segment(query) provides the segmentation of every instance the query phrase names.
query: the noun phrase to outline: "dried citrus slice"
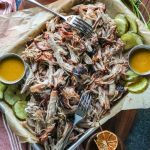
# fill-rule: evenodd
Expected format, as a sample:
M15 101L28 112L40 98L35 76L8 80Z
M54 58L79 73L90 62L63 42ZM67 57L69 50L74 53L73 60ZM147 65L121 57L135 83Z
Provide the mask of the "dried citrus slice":
M144 78L139 78L137 81L132 83L127 86L127 87L130 92L137 93L143 92L147 87L148 85L148 79L143 77Z
M109 131L105 130L106 131L103 131L97 134L97 139L95 141L97 146L99 150L116 150L116 149L118 145L118 140L117 136L113 133Z

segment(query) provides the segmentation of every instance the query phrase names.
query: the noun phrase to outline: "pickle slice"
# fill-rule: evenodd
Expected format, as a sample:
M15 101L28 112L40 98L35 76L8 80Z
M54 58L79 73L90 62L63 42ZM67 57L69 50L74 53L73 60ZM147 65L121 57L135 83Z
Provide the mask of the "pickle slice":
M7 92L4 93L4 98L7 103L12 106L13 105L19 100L20 100L20 98L12 93L10 92L5 93Z
M128 22L125 16L126 15L120 14L118 14L115 18L114 20L116 24L117 28L117 33L119 37L124 34L128 31Z
M27 114L25 110L25 109L27 105L27 101L17 101L14 106L13 109L16 116L18 118L21 120L25 120L27 116Z
M15 91L12 90L12 86L9 86L4 93L4 99L8 104L12 106L13 105L19 100L20 100L20 97L16 95L15 96Z
M7 86L4 84L0 83L0 99L3 99L4 93L5 90Z
M138 27L135 19L132 17L128 15L126 15L126 17L129 23L129 31L136 33L138 32Z
M18 91L18 89L17 85L10 85L8 86L9 90L13 92Z
M27 97L27 94L23 93L22 95L19 90L16 92L16 94L20 99L25 101Z
M125 80L128 81L133 81L135 80L140 76L138 75L132 71L130 70L129 69L126 73L126 77Z
M121 36L121 40L125 43L125 50L128 50L132 48L137 45L143 44L142 38L138 35L134 33L130 32L127 32L127 33Z
M142 92L147 88L148 84L148 79L143 77L144 78L140 78L135 82L127 86L128 90L133 93L141 93Z

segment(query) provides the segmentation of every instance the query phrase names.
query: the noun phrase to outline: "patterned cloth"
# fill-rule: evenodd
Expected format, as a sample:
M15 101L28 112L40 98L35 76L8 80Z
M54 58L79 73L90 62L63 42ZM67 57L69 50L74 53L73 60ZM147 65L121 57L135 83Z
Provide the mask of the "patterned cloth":
M8 14L8 13L16 11L16 1L14 0L0 0L0 14L4 15L2 14Z
M27 150L27 144L22 144L20 143L18 138L11 130L7 124L5 120L4 114L3 116L0 112L0 150Z

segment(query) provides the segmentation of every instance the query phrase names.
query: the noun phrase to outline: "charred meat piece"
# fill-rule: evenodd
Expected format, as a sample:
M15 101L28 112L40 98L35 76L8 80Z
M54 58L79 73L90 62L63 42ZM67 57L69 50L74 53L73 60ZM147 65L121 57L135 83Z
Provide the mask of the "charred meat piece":
M87 73L88 71L86 67L84 65L80 64L74 68L73 67L73 71L72 71L74 75L79 76Z

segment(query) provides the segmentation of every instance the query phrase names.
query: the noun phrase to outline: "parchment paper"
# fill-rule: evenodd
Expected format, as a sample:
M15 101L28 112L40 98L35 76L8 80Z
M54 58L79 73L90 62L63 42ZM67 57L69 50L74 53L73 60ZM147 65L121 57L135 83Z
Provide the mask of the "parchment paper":
M29 39L34 37L37 35L45 29L45 22L53 17L50 13L45 12L38 8L31 8L33 9L29 9L18 12L3 16L0 16L0 55L2 55L7 52L12 52L21 53L21 51L25 49L25 44ZM132 93L127 94L124 98L117 103L105 117L100 120L100 123L103 124L122 110L133 109L146 108L150 108L150 86L149 86L146 91L140 94L130 94ZM138 18L119 0L99 0L99 2L103 2L106 6L109 15L113 18L116 14L121 13L132 15L134 17L135 17L139 27L139 34L143 37L145 44L149 44L150 46L150 32ZM20 121L16 119L12 111L8 105L3 102L0 102L0 106L5 114L6 118L12 129L20 138L22 142L28 142L32 143L37 142L37 140L35 136L30 133L29 132L29 131L23 128ZM58 1L52 4L48 5L48 7L50 7L58 11L62 12L62 11L66 12L69 11L72 6L76 4L81 3L81 0L58 0Z

